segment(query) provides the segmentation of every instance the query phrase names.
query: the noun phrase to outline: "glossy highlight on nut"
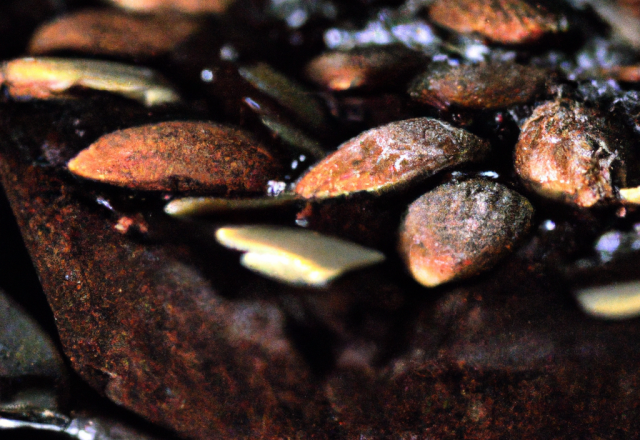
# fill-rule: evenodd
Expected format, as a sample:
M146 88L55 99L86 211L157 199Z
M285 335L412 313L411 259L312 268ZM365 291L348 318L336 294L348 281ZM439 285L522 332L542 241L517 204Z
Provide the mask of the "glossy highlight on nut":
M50 99L58 97L65 97L65 93L72 87L81 87L115 93L139 101L147 106L152 106L178 102L180 98L176 91L161 76L151 69L113 62L84 59L73 59L42 57L34 58L30 57L4 62L0 67L0 79L12 97L17 98Z
M302 229L273 226L239 226L219 228L216 232L216 239L226 247L248 252L241 257L241 263L246 267L267 276L290 284L323 287L332 280L347 271L354 270L382 262L386 257L380 252L340 239L323 235L316 232Z
M428 118L416 118L391 123L387 125L369 130L341 145L338 150L321 161L298 182L295 192L305 198L317 198L334 197L360 191L382 192L405 185L412 181L426 178L444 169L467 162L480 161L488 154L490 147L487 142L472 134L436 119Z
M267 181L278 177L281 170L281 163L249 134L239 129L209 122L173 121L120 130L103 136L69 162L68 170L77 176L131 189L157 191L211 191L224 194L237 193L259 193L265 191Z

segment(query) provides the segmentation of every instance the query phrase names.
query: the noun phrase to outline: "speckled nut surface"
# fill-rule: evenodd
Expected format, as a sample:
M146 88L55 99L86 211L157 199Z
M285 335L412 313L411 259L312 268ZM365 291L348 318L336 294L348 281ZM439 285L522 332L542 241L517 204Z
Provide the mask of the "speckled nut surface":
M89 9L64 15L39 27L31 38L28 49L29 54L39 55L60 51L70 51L89 54L125 57L138 57L149 58L169 52L185 41L199 29L200 22L192 18L168 15L134 15L115 10L103 9Z
M617 200L617 187L626 186L628 164L626 160L630 153L630 146L624 132L618 127L603 113L574 101L561 99L543 104L535 109L532 115L523 125L515 152L515 165L517 173L528 188L543 196L584 207L608 203Z
M411 181L430 176L443 169L463 163L481 160L488 154L490 147L487 142L472 134L436 119L428 118L416 118L391 123L387 125L369 130L341 145L338 150L323 160L313 168L301 179L296 188L296 193L306 198L334 197L360 191L382 192L406 184Z
M566 17L552 13L537 2L529 2L525 0L435 0L429 11L429 16L437 24L461 33L477 33L493 41L508 44L532 43L538 40L546 34L556 33L566 30L568 26Z
M472 109L498 109L529 102L544 91L549 72L544 69L516 64L509 62L493 62L468 65L452 66L448 64L440 64L434 65L415 79L409 89L410 96L416 101L444 109L450 106Z
M414 278L424 286L433 287L449 281L463 279L476 275L494 266L500 259L509 254L530 229L534 210L529 201L519 194L498 183L480 179L474 179L460 183L454 182L441 186L419 198L411 204L400 231L399 250Z
M221 193L240 193L263 192L268 180L276 178L280 171L280 164L275 157L249 135L239 129L207 122L174 121L120 130L103 136L69 162L68 169L77 176L131 189L171 191L206 190Z

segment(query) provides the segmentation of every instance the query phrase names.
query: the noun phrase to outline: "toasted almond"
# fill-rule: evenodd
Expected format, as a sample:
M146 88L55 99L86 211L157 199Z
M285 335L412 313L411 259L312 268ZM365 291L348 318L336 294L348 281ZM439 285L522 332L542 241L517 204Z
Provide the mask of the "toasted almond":
M429 118L416 118L393 123L367 131L341 145L338 150L324 159L306 174L297 185L295 192L305 198L334 197L360 191L383 192L419 179L428 177L443 169L467 162L480 160L488 154L490 148L488 143L472 134L441 121Z
M409 90L410 95L414 100L441 108L452 106L474 109L496 109L529 102L544 91L549 72L544 69L503 62L494 62L471 65L451 66L447 64L434 65L414 80Z
M306 76L313 82L327 89L339 91L362 88L375 88L413 73L415 68L421 66L424 62L418 53L400 45L381 46L357 48L349 51L333 51L324 53L311 60L305 69Z
M436 0L430 8L429 13L431 19L438 24L461 33L478 33L494 41L507 44L531 43L537 41L546 34L557 33L568 29L568 21L565 16L553 13L539 3L532 4L526 0Z
M619 126L605 114L575 101L562 99L546 103L536 108L531 116L523 125L515 152L515 166L517 172L527 187L543 196L584 207L615 202L618 198L615 187L626 186L627 170L635 166L628 160L632 153L628 138L625 134L623 127Z
M418 282L428 287L436 286L449 281L468 278L491 268L501 259L512 251L530 229L534 210L529 201L519 194L498 183L481 179L474 179L460 183L454 182L439 187L427 193L411 204L401 228L399 249L411 273Z
M224 193L249 193L264 192L268 181L278 177L283 165L278 160L248 134L239 129L207 122L173 121L120 130L103 136L69 162L68 168L72 173L85 178L128 188L142 190L183 191L191 190Z
M128 14L120 11L100 9L101 10L83 10L59 17L40 26L35 32L29 44L28 52L35 55L51 53L57 51L72 51L82 53L136 58L141 57L148 58L157 56L171 51L190 37L200 28L200 22L191 18L165 15L155 16L145 16Z

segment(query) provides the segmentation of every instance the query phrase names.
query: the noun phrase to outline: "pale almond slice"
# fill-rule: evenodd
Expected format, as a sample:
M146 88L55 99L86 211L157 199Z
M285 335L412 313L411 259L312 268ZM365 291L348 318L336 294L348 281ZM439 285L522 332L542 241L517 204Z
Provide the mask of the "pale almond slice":
M619 189L619 194L620 198L623 203L632 204L640 204L640 187L634 187L632 188L623 188Z
M139 101L147 106L178 102L180 98L177 92L157 73L151 69L114 62L83 59L72 59L45 57L30 58L7 61L0 68L0 78L11 96L18 98L50 99L62 96L72 87L81 87L115 93Z
M616 320L628 319L640 316L640 281L629 282L586 288L576 291L576 298L578 303L585 313L597 318Z
M233 211L258 210L288 206L301 200L299 198L291 195L285 195L277 197L268 197L245 199L233 199L217 197L186 197L173 200L166 205L164 209L165 213L175 217L181 217L202 216Z
M386 257L380 252L340 239L323 235L316 232L301 229L273 226L242 226L238 227L224 227L216 230L216 239L223 245L230 248L248 252L241 258L241 263L246 267L271 278L291 284L322 287L345 272L382 262Z

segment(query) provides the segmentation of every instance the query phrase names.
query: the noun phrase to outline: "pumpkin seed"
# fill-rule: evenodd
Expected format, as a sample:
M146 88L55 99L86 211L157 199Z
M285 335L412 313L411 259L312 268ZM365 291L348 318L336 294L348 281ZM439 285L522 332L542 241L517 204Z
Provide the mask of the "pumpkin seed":
M239 68L238 71L241 76L255 87L277 101L285 107L291 110L305 123L309 126L318 129L325 123L324 110L312 93L300 85L291 80L265 63L258 63L256 64Z

